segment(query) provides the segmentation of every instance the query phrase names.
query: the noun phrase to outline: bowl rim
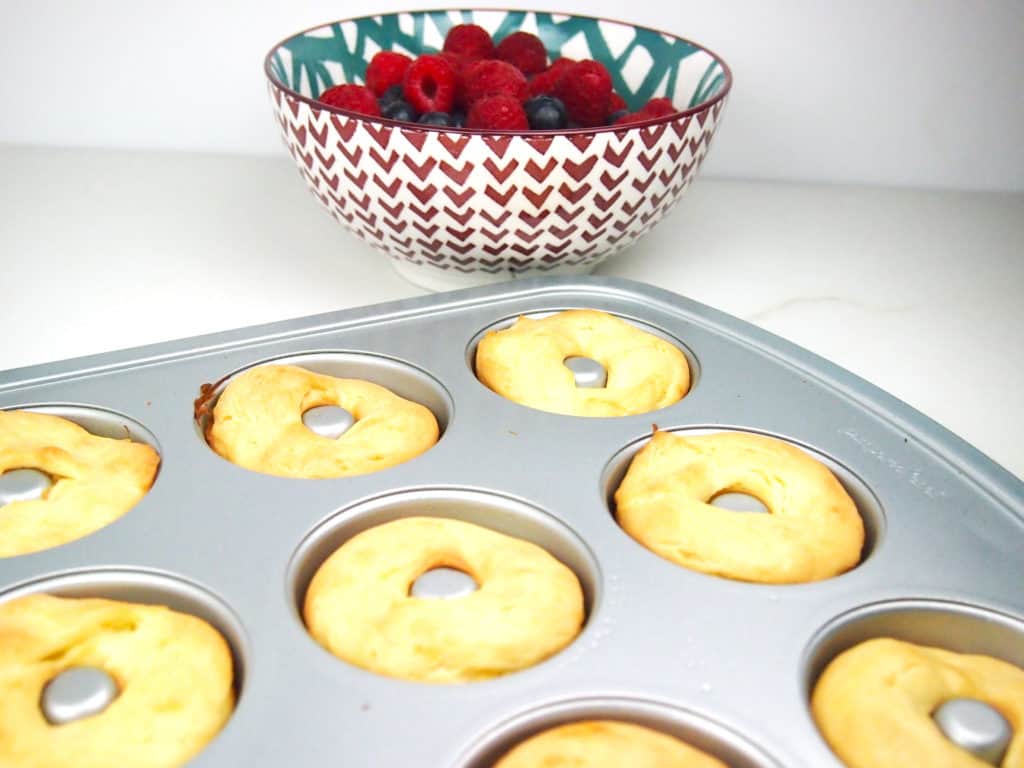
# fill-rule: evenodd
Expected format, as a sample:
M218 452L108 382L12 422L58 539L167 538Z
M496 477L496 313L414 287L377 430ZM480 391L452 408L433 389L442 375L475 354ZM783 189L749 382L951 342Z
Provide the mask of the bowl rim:
M464 8L435 8L385 11L375 14L366 14L319 23L284 37L272 46L264 58L264 73L271 85L293 99L307 104L312 108L367 122L377 123L413 131L486 136L518 136L523 138L565 136L614 132L618 133L665 124L704 112L724 100L731 90L733 82L732 70L722 57L704 45L670 32L622 20L577 13L527 8L485 7L468 7ZM451 126L433 126L368 115L325 104L316 99L304 96L281 82L272 71L272 56L287 42L306 33L332 25L368 18L406 13L446 13L456 11L547 13L608 22L651 32L685 42L713 57L721 66L725 75L724 85L716 95L692 107L666 115L628 124L543 130L487 129L475 129Z

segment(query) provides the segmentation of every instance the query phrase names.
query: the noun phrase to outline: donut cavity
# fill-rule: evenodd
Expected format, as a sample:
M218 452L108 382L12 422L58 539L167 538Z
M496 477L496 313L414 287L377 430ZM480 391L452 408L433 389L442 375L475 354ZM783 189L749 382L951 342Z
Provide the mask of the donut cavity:
M855 503L828 468L809 454L785 441L750 433L728 432L700 435L655 431L650 441L635 455L614 495L614 516L625 532L652 552L681 566L716 576L758 583L789 584L816 581L841 574L859 563L864 543L864 524ZM725 491L760 499L771 514L749 514L707 503Z
M814 636L805 654L804 671L808 710L827 743L849 766L881 768L909 765L975 766L986 756L972 756L962 718L954 718L949 730L934 720L944 704L954 699L977 699L994 709L1011 724L1024 722L1024 621L988 608L946 600L912 599L884 601L861 606L834 618ZM1024 766L1024 732L1016 726L1001 766ZM986 740L980 747L998 747L999 738Z
M576 754L562 756L551 765L623 766L640 765L693 766L697 768L726 765L732 768L781 768L781 764L742 735L701 714L662 704L631 698L603 697L588 697L559 701L522 713L494 726L488 733L466 750L457 765L467 768L495 768L497 762L525 741L556 728L594 722L615 722L641 727L683 742L705 754L692 762L687 759L680 762L635 763L621 758L580 762Z

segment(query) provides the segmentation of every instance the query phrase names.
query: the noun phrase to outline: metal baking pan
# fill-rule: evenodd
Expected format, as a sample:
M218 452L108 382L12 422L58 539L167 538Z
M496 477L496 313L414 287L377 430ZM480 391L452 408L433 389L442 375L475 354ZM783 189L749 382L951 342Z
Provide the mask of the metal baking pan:
M834 654L860 639L883 634L1024 662L1024 484L940 426L859 378L783 340L693 301L646 285L606 277L527 280L339 312L0 373L0 408L49 408L104 434L131 435L156 445L163 460L148 496L117 522L85 538L48 551L0 560L0 600L35 590L163 603L204 616L222 630L236 654L240 695L235 714L191 766L422 766L482 768L528 733L572 718L621 717L676 733L739 768L839 766L809 717L808 698L814 677ZM454 516L538 542L575 570L585 588L589 618L574 644L538 666L491 681L459 685L434 685L387 678L351 666L323 650L305 631L297 605L314 570L332 549L361 529L407 514ZM614 522L609 496L654 424L671 430L749 430L788 439L826 462L849 490L865 519L868 537L861 566L829 581L789 586L756 585L707 576L664 561L628 537ZM433 409L444 431L437 445L411 462L371 475L330 480L293 480L249 472L222 459L206 445L192 408L201 386L256 364L281 359L319 371L374 380ZM690 358L694 376L689 395L668 408L635 417L584 419L532 411L492 393L474 377L472 346L484 331L519 316L581 307L609 311L677 342Z

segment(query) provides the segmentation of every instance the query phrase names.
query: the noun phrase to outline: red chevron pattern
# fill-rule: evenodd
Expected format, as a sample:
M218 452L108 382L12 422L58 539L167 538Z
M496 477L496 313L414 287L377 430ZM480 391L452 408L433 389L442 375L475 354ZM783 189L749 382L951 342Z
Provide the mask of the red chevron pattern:
M645 234L672 209L690 184L706 154L726 100L720 101L699 113L649 127L564 136L482 136L421 130L359 120L319 110L270 85L273 104L286 146L316 198L346 229L400 262L462 273L511 274L588 269Z

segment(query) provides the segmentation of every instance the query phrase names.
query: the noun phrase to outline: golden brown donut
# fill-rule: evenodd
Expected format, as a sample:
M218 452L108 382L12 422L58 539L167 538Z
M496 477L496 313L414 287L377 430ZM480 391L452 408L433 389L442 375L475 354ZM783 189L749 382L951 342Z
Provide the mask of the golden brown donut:
M990 768L986 763L948 740L933 720L932 713L948 699L969 698L984 701L1000 712L1011 724L1015 733L1000 768L1024 768L1024 670L1004 661L983 655L962 654L887 638L876 638L856 645L832 660L819 679L812 694L812 714L830 747L849 768L905 768L912 765L933 768Z
M593 417L637 414L663 408L681 399L688 391L690 380L689 365L683 353L670 343L612 315L595 310L567 310L542 319L520 318L508 329L488 332L476 348L475 365L478 378L493 391L520 404L544 411L570 415ZM572 371L564 365L564 359L572 356L588 357L602 364L608 373L605 388L577 388Z
M217 734L231 714L234 704L232 658L223 636L199 618L162 607L97 599L68 599L35 594L0 605L0 741L0 765L22 768L170 768L183 765ZM101 668L115 680L121 692L106 709L95 715L60 725L51 725L40 710L40 698L47 682L74 665Z
M621 526L640 543L666 559L695 570L739 580L768 583L798 583L830 578L858 564L864 541L864 525L852 499L828 469L806 453L783 441L750 433L726 432L688 437L656 430L651 441L636 455L615 494L616 516ZM769 514L738 512L711 506L710 501L725 492L746 493L759 499L769 509Z
M579 634L584 618L584 597L576 574L544 550L531 543L459 520L414 516L376 526L348 540L326 560L313 577L305 597L304 617L311 635L334 655L362 668L393 677L441 683L466 682L491 678L537 664L568 645ZM437 566L464 570L477 582L478 590L460 597L445 599L412 598L410 588L418 577Z
M232 378L214 407L213 422L206 435L210 445L219 455L245 468L267 474L297 478L328 478L359 475L378 471L412 459L433 446L439 437L438 423L430 410L369 381L335 378L288 365L265 365L252 368ZM351 413L357 422L336 440L318 435L306 427L301 418L307 409L324 405L338 405Z
M723 762L674 737L636 724L606 720L595 720L568 724L546 730L520 743L495 764L494 768L728 768Z
M111 523L126 513L144 496L153 483L160 460L156 450L145 444L96 436L72 421L56 416L28 411L0 411L0 473L17 469L34 469L47 473L54 482L40 499L12 502L0 507L0 558L44 550L81 538Z

